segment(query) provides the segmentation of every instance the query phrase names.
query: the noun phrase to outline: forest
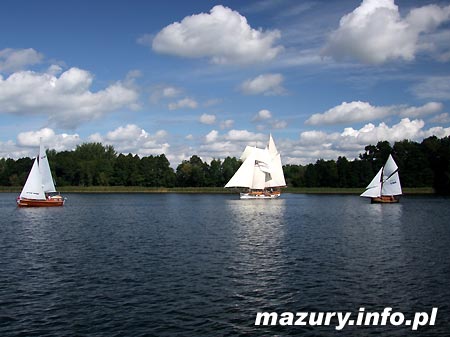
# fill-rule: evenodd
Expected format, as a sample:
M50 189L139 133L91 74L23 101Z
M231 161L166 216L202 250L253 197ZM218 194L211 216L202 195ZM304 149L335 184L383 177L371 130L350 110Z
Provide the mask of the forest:
M53 150L47 151L48 156L57 186L134 186L157 187L223 187L239 167L241 163L236 157L228 157L222 160L214 159L209 163L205 162L197 155L192 155L189 160L184 160L174 170L164 154L153 156L140 157L132 154L118 154L112 146L99 143L85 143L78 146L72 151L57 152ZM402 187L433 187L437 193L450 194L450 137L438 138L434 136L425 139L420 143L407 140L396 142L391 146L389 142L383 141L365 147L365 152L360 154L358 158L349 161L346 157L340 157L335 160L326 160L320 159L308 165L284 165L283 169L288 187L354 187L361 188L366 186L386 160L391 153L398 165ZM0 186L23 186L33 162L32 158L9 159L1 158L0 163Z

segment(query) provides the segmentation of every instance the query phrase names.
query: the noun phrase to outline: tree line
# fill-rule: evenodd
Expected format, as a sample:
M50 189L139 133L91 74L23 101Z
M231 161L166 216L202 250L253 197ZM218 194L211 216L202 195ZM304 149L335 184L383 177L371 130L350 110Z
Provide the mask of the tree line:
M165 155L145 156L118 154L112 146L99 143L84 143L72 151L57 152L53 150L46 151L58 186L134 186L157 187L220 187L225 185L242 163L236 157L228 157L223 160L213 159L209 164L196 155L191 156L189 160L183 160L174 171ZM380 141L375 145L368 145L358 158L350 161L345 157L340 157L335 160L326 160L320 159L308 165L284 165L283 169L288 187L365 187L385 162L389 154L392 154L399 167L401 183L405 187L432 187L439 193L450 194L450 137L438 138L433 136L425 139L420 143L407 140L396 142L392 147L388 141ZM0 186L20 186L24 184L33 162L32 158L9 159L1 158L0 163Z

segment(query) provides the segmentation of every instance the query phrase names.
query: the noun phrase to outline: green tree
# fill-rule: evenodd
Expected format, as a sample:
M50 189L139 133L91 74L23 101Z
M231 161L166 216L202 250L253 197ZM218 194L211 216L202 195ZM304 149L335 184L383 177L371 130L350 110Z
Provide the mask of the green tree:
M183 187L202 187L206 186L206 173L208 169L208 165L203 162L199 156L193 155L189 161L184 160L177 168L176 172L177 180L177 185Z

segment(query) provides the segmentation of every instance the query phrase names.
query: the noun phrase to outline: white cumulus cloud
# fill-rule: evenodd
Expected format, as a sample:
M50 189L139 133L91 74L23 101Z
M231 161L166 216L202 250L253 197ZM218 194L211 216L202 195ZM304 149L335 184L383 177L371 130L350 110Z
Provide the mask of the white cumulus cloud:
M133 89L127 87L120 82L115 83L100 91L93 92L89 89L93 81L93 75L87 71L77 68L71 68L58 76L48 73L39 73L31 71L25 71L15 72L5 79L0 76L0 113L8 113L18 115L46 115L51 123L62 128L74 128L85 122L101 117L110 112L123 108L136 108L137 104L138 93Z
M254 116L252 120L255 121L261 121L266 120L272 118L272 115L270 111L266 109L261 109L263 110L258 111L258 113Z
M113 145L116 151L120 153L131 153L143 156L154 155L158 155L164 153L168 153L170 146L165 140L169 134L164 130L160 130L152 135L137 125L133 124L129 124L125 126L120 126L113 130L108 132L103 136L97 132L89 137L89 141L102 142L100 143Z
M266 95L283 95L286 91L282 84L284 77L280 74L262 74L253 79L249 79L245 81L240 85L240 89L244 94L249 95L257 95L261 94Z
M186 98L179 100L176 102L169 103L168 106L169 110L175 110L179 109L186 108L194 109L198 107L198 104L194 99L190 98Z
M156 103L160 101L162 99L174 98L178 96L182 93L182 89L173 86L159 85L154 88L153 88L152 92L150 96L150 100L152 103Z
M64 133L60 134L56 134L54 130L50 128L43 128L36 131L32 131L20 132L17 136L17 146L23 147L38 148L41 140L45 147L59 151L71 150L75 148L75 146L82 142L78 134L70 134Z
M42 54L31 48L25 49L17 49L7 48L0 51L0 72L12 72L21 70L31 65L37 64L41 62L44 56Z
M217 140L219 134L217 130L211 130L205 137L206 144L207 143L211 143Z
M212 114L207 114L205 113L200 116L199 121L203 124L205 124L210 125L215 123L216 121L216 116Z
M345 102L332 108L323 113L318 113L314 114L305 121L305 124L310 125L329 125L356 122L361 122L381 119L387 116L398 115L402 117L409 117L414 118L439 112L443 108L443 104L438 102L430 102L418 107L411 107L403 105L381 106L372 106L369 102L354 101L349 103Z
M298 141L287 141L281 144L284 155L284 163L300 163L305 164L314 162L318 159L332 159L336 160L339 156L345 156L351 160L358 157L359 154L364 152L364 147L370 144L376 145L379 141L389 141L392 145L397 141L401 141L406 139L419 142L428 137L434 135L440 138L450 135L450 128L439 127L425 128L425 122L420 119L415 119L403 118L397 124L389 125L383 122L376 125L369 123L358 129L350 127L344 128L342 132L334 132L328 133L321 130L316 130L306 131L301 133Z
M435 5L429 5L411 10L407 17L401 17L398 7L393 0L363 0L361 4L352 12L342 17L338 28L332 32L322 52L326 56L330 56L337 60L355 59L363 63L378 64L391 60L400 59L410 61L414 59L416 54L421 48L422 43L420 39L423 34L432 32L441 24L450 19L450 6L442 7Z
M271 60L275 58L282 50L282 46L275 46L275 41L280 38L280 32L276 30L266 31L251 28L245 17L230 8L218 5L211 9L210 13L202 13L185 17L182 21L170 24L157 33L152 42L152 48L156 52L192 58L198 58L205 57L210 58L211 62L218 64L246 64ZM141 38L140 42L145 44L148 38Z

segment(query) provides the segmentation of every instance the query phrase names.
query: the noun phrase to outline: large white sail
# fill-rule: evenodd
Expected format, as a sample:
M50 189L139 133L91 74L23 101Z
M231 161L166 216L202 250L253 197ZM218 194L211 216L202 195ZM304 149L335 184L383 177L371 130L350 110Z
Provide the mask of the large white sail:
M255 164L254 155L250 154L245 160L230 180L224 187L243 187L252 188L253 183L254 169Z
M365 192L364 192L359 196L366 197L377 197L381 196L381 178L383 170L383 168L381 168L366 188Z
M390 176L387 180L383 182L381 191L381 195L401 195L402 191L398 172L396 172Z
M42 179L42 183L44 192L48 193L49 192L56 192L55 186L53 180L46 152L44 147L41 142L40 146L39 157L39 169Z
M398 170L398 167L393 159L393 158L390 154L384 166L383 171L383 181L385 181L393 174Z
M24 186L20 195L20 198L32 199L37 200L45 200L45 194L43 188L41 175L39 169L38 162L38 158L36 158L33 165L26 182Z
M282 167L281 156L278 152L271 134L270 134L269 138L268 149L269 154L271 158L271 165L272 169L271 176L271 180L268 182L266 187L275 187L286 186L286 184Z

